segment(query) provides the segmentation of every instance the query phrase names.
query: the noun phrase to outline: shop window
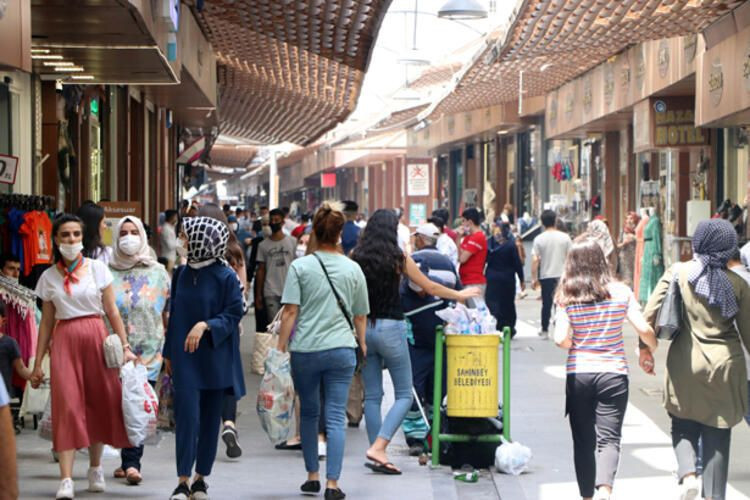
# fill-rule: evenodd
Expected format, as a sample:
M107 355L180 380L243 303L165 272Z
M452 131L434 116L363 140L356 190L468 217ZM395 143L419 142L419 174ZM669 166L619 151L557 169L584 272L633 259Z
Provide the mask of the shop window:
M730 200L734 204L744 205L744 202L748 193L748 168L750 168L748 150L748 134L746 129L742 128L730 128L724 130L724 145L723 152L725 169L724 172L724 198Z

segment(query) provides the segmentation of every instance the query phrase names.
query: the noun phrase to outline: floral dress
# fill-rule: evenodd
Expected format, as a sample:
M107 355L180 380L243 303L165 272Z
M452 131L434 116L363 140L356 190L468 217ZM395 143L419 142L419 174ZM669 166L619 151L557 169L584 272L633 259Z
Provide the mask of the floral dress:
M147 369L149 380L157 380L162 364L162 350L164 343L164 329L162 317L169 296L170 278L164 266L160 265L149 266L136 266L127 270L112 269L114 280L113 285L117 305L125 327L129 343L133 352Z

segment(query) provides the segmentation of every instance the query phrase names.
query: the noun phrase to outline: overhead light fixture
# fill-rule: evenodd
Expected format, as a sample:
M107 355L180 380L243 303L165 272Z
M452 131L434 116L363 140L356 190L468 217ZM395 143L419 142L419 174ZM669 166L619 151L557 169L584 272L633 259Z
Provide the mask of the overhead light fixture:
M31 50L31 54L49 54L51 50L47 49L37 48L32 48Z
M71 75L70 79L71 78L73 80L93 80L95 79L94 75Z
M55 66L53 70L55 71L53 72L84 72L84 68L79 66Z
M544 72L554 66L554 64L549 62L544 64L540 67L540 72Z
M76 65L72 62L64 61L45 61L44 60L43 65L49 67L65 67L74 66Z
M32 54L32 59L37 60L62 60L63 56L62 55L40 54Z
M449 0L438 10L438 17L453 20L468 20L483 19L488 17L488 10L477 0Z
M411 88L407 87L402 87L394 93L391 97L392 99L400 101L419 101L424 97L419 92Z

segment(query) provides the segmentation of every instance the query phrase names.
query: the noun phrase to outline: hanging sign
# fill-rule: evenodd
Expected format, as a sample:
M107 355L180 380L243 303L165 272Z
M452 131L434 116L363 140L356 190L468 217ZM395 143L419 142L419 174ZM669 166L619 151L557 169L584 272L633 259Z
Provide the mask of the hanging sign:
M7 155L0 155L0 183L9 184L14 184L16 179L16 175L18 163L18 157Z
M142 210L142 202L120 201L115 202L100 202L99 204L104 210L104 220L106 228L102 236L102 242L108 246L112 246L116 238L113 232L120 219L128 215L137 217L143 221Z
M407 166L407 196L429 196L430 192L429 179L429 163L409 163Z

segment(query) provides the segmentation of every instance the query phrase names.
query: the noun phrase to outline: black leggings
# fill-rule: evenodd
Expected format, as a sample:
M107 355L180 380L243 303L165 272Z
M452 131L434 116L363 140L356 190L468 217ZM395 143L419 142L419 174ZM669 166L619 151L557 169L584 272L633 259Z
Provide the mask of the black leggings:
M628 379L626 375L611 373L581 373L568 374L566 384L566 407L574 443L574 460L579 492L582 497L593 497L595 487L602 485L613 486L619 462L621 434L624 416L628 400Z

